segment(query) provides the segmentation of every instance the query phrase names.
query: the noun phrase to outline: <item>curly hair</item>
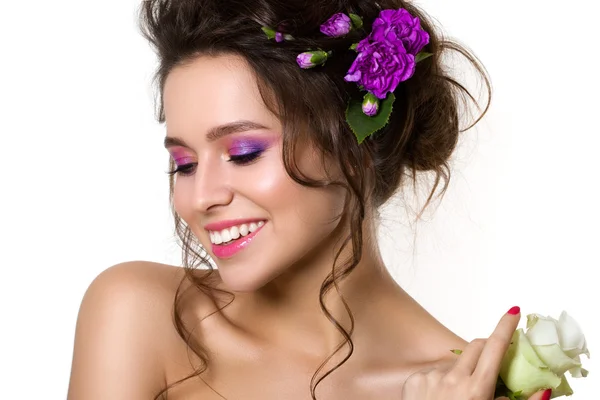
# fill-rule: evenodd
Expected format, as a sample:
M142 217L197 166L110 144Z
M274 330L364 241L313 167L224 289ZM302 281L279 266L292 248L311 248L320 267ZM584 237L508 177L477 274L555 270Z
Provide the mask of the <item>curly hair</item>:
M294 0L144 0L140 8L140 27L143 35L152 45L158 56L159 64L155 77L159 92L158 121L165 122L162 94L166 79L174 68L192 62L201 55L233 54L243 57L256 77L265 105L281 119L283 128L283 162L289 176L299 184L311 187L342 186L349 195L344 212L349 221L350 231L336 257L329 274L321 285L319 299L322 311L345 339L316 371L310 384L311 397L316 400L315 389L322 380L346 361L353 353L352 334L354 323L351 311L342 297L351 321L351 329L345 329L330 313L324 303L324 296L357 267L362 255L363 234L362 227L367 207L376 209L392 197L407 179L416 184L417 172L426 171L435 177L423 209L428 206L437 192L442 198L450 178L449 159L457 145L460 133L474 126L488 110L491 99L491 84L485 68L471 52L457 42L444 38L426 13L411 3L401 0L317 0L311 2ZM349 46L364 38L381 9L405 9L420 19L422 28L430 34L430 42L423 50L434 55L419 63L412 78L400 84L394 93L397 99L388 125L359 145L345 120L346 103L359 89L343 79L354 59ZM211 262L193 234L172 207L174 178L170 178L170 196L176 234L181 242L185 279L214 300L216 294L232 294L216 288ZM309 139L323 156L338 161L344 177L344 181L316 180L303 175L294 159L295 147ZM483 80L489 96L482 111L468 89L452 77L444 67L442 57L448 51L464 56ZM201 374L209 367L208 352L192 335L182 318L182 284L175 294L173 309L174 324L180 336L201 361L194 373L167 386L154 399L164 396L172 386ZM328 17L337 12L355 13L364 19L363 29L351 31L347 36L333 38L322 35L318 28ZM297 67L296 56L308 48L325 49L334 53L324 66L307 71ZM461 106L473 102L481 112L470 126L461 129ZM275 26L278 31L291 34L295 40L278 43L266 38L261 26ZM346 356L336 365L322 374L326 364L342 347L347 347ZM353 257L339 261L342 250L350 244ZM208 268L200 275L197 270L202 264Z

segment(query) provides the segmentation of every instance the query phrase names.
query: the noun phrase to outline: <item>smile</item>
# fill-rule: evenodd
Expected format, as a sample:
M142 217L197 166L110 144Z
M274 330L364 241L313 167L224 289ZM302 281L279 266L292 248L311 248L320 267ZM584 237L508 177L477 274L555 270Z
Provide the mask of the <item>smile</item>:
M233 256L249 245L258 232L260 231L265 224L265 221L254 222L230 227L219 231L209 231L209 235L212 246L212 251L215 256L222 259L229 258Z

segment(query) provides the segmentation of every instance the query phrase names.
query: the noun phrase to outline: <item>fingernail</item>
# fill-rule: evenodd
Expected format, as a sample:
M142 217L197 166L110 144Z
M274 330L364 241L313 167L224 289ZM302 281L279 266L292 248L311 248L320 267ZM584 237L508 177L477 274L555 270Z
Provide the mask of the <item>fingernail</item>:
M552 390L553 389L548 389L544 391L542 395L541 400L549 400L551 398Z
M516 306L515 306L511 308L510 308L508 312L507 313L512 315L516 315L520 313L520 307Z

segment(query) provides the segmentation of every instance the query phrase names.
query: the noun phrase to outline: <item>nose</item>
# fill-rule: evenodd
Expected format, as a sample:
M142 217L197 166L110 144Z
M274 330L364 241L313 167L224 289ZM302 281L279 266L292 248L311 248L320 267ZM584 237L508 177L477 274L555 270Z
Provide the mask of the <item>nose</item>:
M205 163L201 167L200 163L194 175L195 179L194 184L194 205L197 211L202 212L207 212L219 207L228 205L231 201L233 197L233 193L230 186L229 181L225 173L218 165Z

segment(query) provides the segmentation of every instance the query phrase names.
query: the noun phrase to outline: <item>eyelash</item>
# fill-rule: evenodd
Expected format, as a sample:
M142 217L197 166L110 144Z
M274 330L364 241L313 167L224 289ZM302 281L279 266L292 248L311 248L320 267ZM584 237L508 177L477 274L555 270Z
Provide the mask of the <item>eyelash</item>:
M259 159L263 152L263 150L258 151L246 154L234 156L230 156L229 162L231 162L238 166L243 166L251 164L255 162ZM194 174L192 169L198 164L196 163L190 163L186 164L180 165L173 170L167 172L168 175L172 176L176 174L187 176Z

